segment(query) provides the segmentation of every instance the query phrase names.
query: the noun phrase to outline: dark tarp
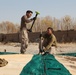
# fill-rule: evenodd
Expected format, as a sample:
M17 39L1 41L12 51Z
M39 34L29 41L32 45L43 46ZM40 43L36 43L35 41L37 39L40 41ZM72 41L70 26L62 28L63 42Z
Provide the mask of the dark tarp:
M34 55L29 63L26 64L23 69L21 73L19 74L22 75L71 75L69 71L60 63L55 59L53 55L49 54L44 54L46 55Z
M60 55L71 56L72 56L76 57L76 53L61 53L63 54L58 54Z
M7 52L0 52L0 55L4 55L13 54L19 54L19 53Z

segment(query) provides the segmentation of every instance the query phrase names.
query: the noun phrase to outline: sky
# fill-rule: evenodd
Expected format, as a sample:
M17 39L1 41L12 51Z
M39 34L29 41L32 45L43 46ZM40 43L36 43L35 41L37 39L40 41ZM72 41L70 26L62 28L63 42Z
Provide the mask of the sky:
M32 17L35 16L35 11L41 12L40 13L39 17L43 17L48 16L54 17L59 19L65 16L66 15L68 15L72 17L72 18L76 18L76 0L0 0L0 23L3 21L9 21L14 23L18 23L19 25L22 16L26 14L24 13L28 10L32 10L34 12Z

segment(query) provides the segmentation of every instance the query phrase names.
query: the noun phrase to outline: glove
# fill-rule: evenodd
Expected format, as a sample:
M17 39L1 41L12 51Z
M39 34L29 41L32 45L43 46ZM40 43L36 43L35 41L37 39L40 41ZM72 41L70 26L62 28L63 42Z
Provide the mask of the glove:
M39 37L40 39L42 36L42 34L40 34Z
M33 17L32 20L34 20L38 17Z

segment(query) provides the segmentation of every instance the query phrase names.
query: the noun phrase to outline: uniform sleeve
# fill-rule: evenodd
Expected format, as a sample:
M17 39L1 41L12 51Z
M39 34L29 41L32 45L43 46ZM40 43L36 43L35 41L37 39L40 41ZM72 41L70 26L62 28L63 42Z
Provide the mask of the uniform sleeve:
M46 32L43 36L43 38L48 38L45 36L47 36Z
M32 22L32 19L29 19L25 16L22 17L22 18L24 22L28 23Z
M56 37L53 35L52 34L52 39L46 47L45 49L47 50L48 49L52 46L54 42L57 43L56 41Z

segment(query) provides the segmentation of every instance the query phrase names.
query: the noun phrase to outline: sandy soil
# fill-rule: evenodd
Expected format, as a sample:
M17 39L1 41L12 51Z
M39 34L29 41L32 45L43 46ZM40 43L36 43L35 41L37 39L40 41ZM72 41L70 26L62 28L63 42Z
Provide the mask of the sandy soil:
M26 53L22 55L23 54L17 54L11 55L13 54L9 55L0 55L0 58L3 58L7 60L8 62L8 64L6 66L2 67L0 67L0 75L19 75L22 69L31 59L33 55L38 53L38 44L36 43L31 44L33 43L29 44L29 48L28 46ZM61 63L69 70L72 75L76 75L76 57L68 56L63 56L55 55L55 58ZM20 53L20 43L10 43L3 45L5 44L0 43L0 51L2 52L6 49L7 52L13 52ZM71 43L69 44L58 44L57 52L60 53L61 53L76 52L76 46L75 48L76 44L75 43Z

